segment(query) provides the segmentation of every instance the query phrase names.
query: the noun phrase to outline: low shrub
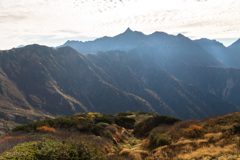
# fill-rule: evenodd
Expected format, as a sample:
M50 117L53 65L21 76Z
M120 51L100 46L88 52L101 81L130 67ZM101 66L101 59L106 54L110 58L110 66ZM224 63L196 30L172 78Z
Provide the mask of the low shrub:
M145 149L150 147L150 140L149 139L145 139L145 141L144 139L141 145L142 148Z
M63 142L56 140L47 139L37 142L32 142L24 143L14 147L11 151L5 153L1 158L2 159L20 159L31 160L35 159L42 160L48 160L46 159L57 160L59 159L64 160L77 159L86 160L90 159L97 160L101 160L106 159L102 152L101 152L96 148L94 148L91 144L87 143L83 140L67 140Z
M34 138L30 137L22 136L18 137L8 136L6 137L5 137L1 139L0 140L0 155L4 152L8 150L13 148L15 146L20 143L22 143L35 140L40 139L35 137Z
M115 124L116 124L127 129L133 129L134 127L134 123L137 121L135 119L126 117L124 116L115 116L114 119Z
M233 130L235 133L239 133L240 131L240 124L235 124L237 125L233 125Z
M133 134L136 136L140 137L147 136L150 131L154 128L160 125L160 124L164 124L169 125L182 120L180 120L180 119L168 116L165 116L157 115L153 117L151 117L136 124L135 123Z
M172 141L176 141L180 139L182 137L184 137L185 133L184 134L185 129L186 129L193 125L198 123L198 120L185 120L187 121L182 121L178 122L171 126L170 131L169 129L168 135L170 135L170 136L172 140Z
M213 127L216 125L215 120L211 118L207 120L207 122L206 126Z
M58 127L67 128L76 127L79 122L83 121L84 120L79 120L74 117L61 117L59 118L47 120L39 121L32 123L15 127L12 131L15 132L20 131L31 132L36 130L37 128L45 126L54 127L54 128Z
M162 146L171 144L171 139L167 136L163 134L157 133L159 134L150 134L150 138L149 136L150 142L150 148L154 148Z
M80 121L77 126L77 129L81 132L91 132L91 131L94 126L95 125L87 121Z
M37 130L37 127L39 130L42 126L43 127L42 130L46 129L47 128L43 126L46 126L56 128L64 128L62 129L74 128L78 129L80 131L91 131L92 128L94 124L88 121L86 121L86 118L82 117L83 118L78 118L82 116L74 116L72 117L62 117L54 119L48 120L39 121L29 124L19 126L15 127L12 131L14 132L21 131L28 132L32 132Z
M133 113L129 112L119 112L115 115L118 116L126 116L133 115Z
M143 115L153 115L151 116L157 115L155 113L151 113L144 111L137 111L136 114L136 116Z
M114 122L113 117L115 116L105 114L100 117L96 117L95 119L95 123L104 122L104 123L113 124Z
M36 128L37 131L42 131L47 132L56 133L56 131L53 127L44 126Z
M112 133L108 130L107 130L104 135L104 137L105 137L111 140L112 141L113 141L113 137Z
M160 133L158 128L157 128L155 129L154 129L150 132L149 137L150 142L149 147L150 148L154 148L166 145L169 145L171 142L171 140L169 136L164 134L162 134Z
M95 125L92 129L93 130L91 130L94 135L98 136L102 136L104 134L105 128L99 125Z
M172 126L175 130L184 129L188 128L192 125L194 125L198 123L198 120L186 120L184 121L180 121L176 123Z
M118 142L122 141L121 140L120 136L117 134L112 135L114 136L114 137L117 141Z
M196 138L201 136L203 132L203 128L199 126L193 125L190 126L190 127L184 130L184 136L190 138Z
M111 125L107 124L109 123L100 122L95 125L99 125L105 128Z
M117 128L114 127L114 126L108 125L110 126L105 127L105 130L109 130L112 134L115 134L117 132Z

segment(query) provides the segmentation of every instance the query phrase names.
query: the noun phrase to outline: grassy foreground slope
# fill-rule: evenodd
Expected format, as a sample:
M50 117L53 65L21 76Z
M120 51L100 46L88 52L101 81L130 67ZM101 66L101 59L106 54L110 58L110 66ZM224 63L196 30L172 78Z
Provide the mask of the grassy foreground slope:
M13 129L0 139L0 149L1 159L69 159L113 159L140 160L144 159L148 160L169 159L234 159L240 158L240 140L239 136L240 132L240 113L238 112L217 117L200 120L191 120L183 121L177 118L151 113L137 111L139 112L120 112L115 115L111 115L96 113L81 114L70 117L62 117L50 120L39 121L25 125L19 126Z

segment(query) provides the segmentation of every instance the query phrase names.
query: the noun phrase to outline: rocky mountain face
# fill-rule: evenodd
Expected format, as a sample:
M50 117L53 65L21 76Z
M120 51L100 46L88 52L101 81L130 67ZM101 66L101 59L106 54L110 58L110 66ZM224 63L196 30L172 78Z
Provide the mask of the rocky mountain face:
M136 62L141 63L148 68L154 68L158 70L164 71L169 73L180 80L184 81L188 84L192 84L206 92L213 94L223 99L239 105L237 87L239 78L238 77L238 69L232 69L235 68L240 68L240 40L237 41L227 48L222 44L214 40L210 40L205 38L193 41L186 37L180 34L176 36L171 35L161 32L156 32L149 35L145 35L141 32L133 31L128 28L125 32L114 37L106 37L100 38L94 41L85 42L71 41L66 42L63 46L70 46L83 53L94 53L98 51L103 51L120 50L125 51L127 55L134 59L134 63L127 64L134 66ZM146 78L140 75L141 79L144 79L145 86L147 81ZM140 70L137 70L135 73L139 74ZM104 60L107 57L103 57Z
M14 83L17 88L29 105L27 109L33 108L38 111L53 115L71 115L78 112L98 111L105 112L113 112L116 110L121 109L116 107L114 109L110 108L107 109L105 106L113 106L117 100L120 104L117 106L123 105L134 109L139 108L143 110L149 110L153 111L143 100L136 96L121 91L108 83L99 76L105 73L96 67L82 55L70 47L61 48L57 50L47 47L35 45L22 48L1 53L1 67L5 74L5 77L9 78L9 82ZM4 91L2 95L6 95ZM3 83L2 86L6 86Z
M238 105L240 106L240 95L239 91L240 83L240 70L235 68L227 68L227 69L215 67L207 67L195 66L193 67L189 67L182 77L185 77L181 79L188 83L192 84L205 91L213 94L223 99Z
M136 53L139 53L136 49L128 52L120 51L99 52L94 54L86 54L84 55L69 47L65 47L54 49L45 46L33 45L20 48L0 52L0 65L1 71L0 82L0 104L1 112L16 115L22 115L28 117L44 117L48 118L62 115L67 116L82 112L99 112L103 113L114 114L120 111L146 111L175 116L184 119L209 117L210 115L238 111L237 105L228 102L220 98L215 95L204 91L192 85L190 85L177 79L169 73L162 69L160 64L156 67L147 66L146 64L157 64L158 61L152 61L154 56L144 63L140 53L137 59Z

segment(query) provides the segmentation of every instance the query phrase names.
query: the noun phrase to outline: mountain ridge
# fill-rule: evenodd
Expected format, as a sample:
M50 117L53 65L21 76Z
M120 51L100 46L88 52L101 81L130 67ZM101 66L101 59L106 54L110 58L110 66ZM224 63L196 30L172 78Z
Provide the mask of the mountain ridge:
M140 61L136 60L126 52L120 51L101 52L94 54L81 54L70 47L65 47L57 49L53 49L45 46L33 45L26 47L3 52L0 53L1 67L8 77L9 81L13 82L17 85L17 89L26 97L27 102L38 111L49 113L54 116L61 115L72 115L78 112L91 112L114 113L127 110L134 111L139 110L155 112L174 116L185 119L206 117L211 115L217 113L213 108L209 110L210 101L205 98L211 96L195 87L184 84L168 73L161 70L147 67ZM233 112L237 110L237 106L224 101L217 97L212 95L212 100L219 101L222 108L219 113L227 112L224 108L227 106L229 112ZM198 93L201 97L193 96ZM183 114L182 110L185 110Z

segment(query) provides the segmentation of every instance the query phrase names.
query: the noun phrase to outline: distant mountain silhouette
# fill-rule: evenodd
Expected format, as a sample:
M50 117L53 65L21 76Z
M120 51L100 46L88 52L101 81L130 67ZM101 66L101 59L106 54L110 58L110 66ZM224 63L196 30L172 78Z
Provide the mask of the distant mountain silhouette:
M152 47L160 54L164 55L164 57L187 63L187 64L207 66L216 66L225 67L219 60L209 53L204 50L203 48L193 41L186 37L180 34L176 36L171 35L161 32L156 32L152 34L148 35L144 35L144 34L140 32L134 31L128 28L125 32L118 35L114 37L104 37L97 39L93 41L84 42L74 41L68 41L63 45L59 47L69 46L75 49L81 53L95 53L99 51L107 51L116 50L129 51L133 49L141 47L141 49Z
M144 40L146 37L143 33L135 31L135 32L128 28L125 32L114 37L105 37L99 38L94 41L83 42L79 41L68 41L63 45L59 47L68 46L69 46L75 49L81 53L95 53L99 51L103 51L118 50L127 51L139 46L142 44L144 44Z
M231 49L229 50L233 50L232 51L237 59L240 59L240 39L239 39L227 48Z
M215 40L211 40L204 38L203 39L195 40L195 42L201 46L204 50L211 54L222 62L224 67L229 67L240 68L240 60L236 58L234 52L233 54L232 50L226 47L221 43L220 43Z

